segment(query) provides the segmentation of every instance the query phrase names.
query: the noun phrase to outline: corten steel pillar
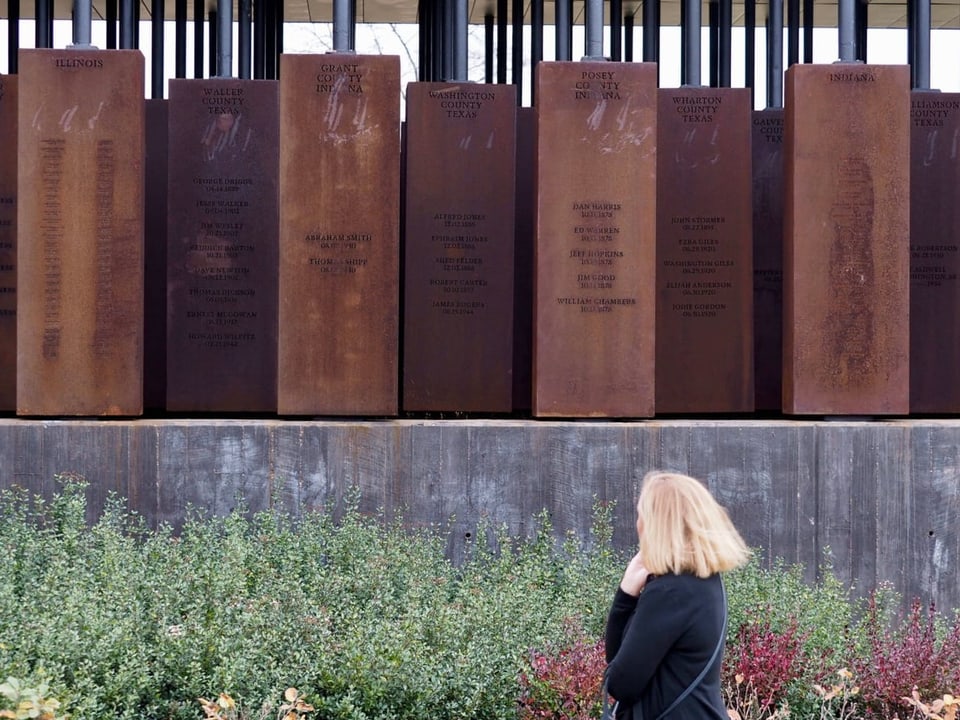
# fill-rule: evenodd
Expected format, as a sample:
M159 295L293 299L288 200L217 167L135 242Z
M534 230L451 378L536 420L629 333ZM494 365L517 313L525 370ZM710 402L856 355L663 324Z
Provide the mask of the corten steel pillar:
M163 99L164 93L164 0L151 0L151 98L156 99Z

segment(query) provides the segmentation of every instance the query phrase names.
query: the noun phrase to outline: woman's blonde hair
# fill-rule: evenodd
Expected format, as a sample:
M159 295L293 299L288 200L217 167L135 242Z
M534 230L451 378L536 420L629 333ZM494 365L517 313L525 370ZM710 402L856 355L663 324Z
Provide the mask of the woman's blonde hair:
M641 556L646 567L652 574L691 573L703 578L744 565L751 553L725 511L701 482L691 477L676 473L655 471L647 474L644 478L637 506Z

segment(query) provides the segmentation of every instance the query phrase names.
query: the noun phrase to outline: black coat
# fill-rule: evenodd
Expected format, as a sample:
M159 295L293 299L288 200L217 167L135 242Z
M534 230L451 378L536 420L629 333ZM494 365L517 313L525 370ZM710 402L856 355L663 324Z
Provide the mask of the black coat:
M724 631L724 592L719 574L705 579L684 575L651 576L639 598L630 596L618 588L608 618L605 639L609 693L621 703L617 718L654 720L693 682L710 660ZM669 720L728 720L720 689L722 650L700 683L669 715Z

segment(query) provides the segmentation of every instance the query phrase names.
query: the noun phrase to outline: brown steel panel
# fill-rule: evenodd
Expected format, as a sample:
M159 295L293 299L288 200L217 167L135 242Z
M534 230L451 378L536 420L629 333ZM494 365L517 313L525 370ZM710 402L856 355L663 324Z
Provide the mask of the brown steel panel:
M787 71L785 114L784 337L784 412L794 414L862 415L905 414L909 411L909 230L910 76L907 66L839 65L795 65Z
M168 105L168 100L148 99L145 106L145 224L144 247L145 256L144 325L144 410L162 410L166 405L166 309L167 263Z
M144 58L139 51L20 50L20 91L19 95L18 268L19 275L17 411L23 415L139 415L142 411L144 258Z
M957 139L960 134L960 94L916 90L911 96L910 283L910 410L917 413L960 413L960 269L960 164L958 160Z
M170 81L170 90L167 297L167 409L174 411L276 412L276 401L279 130L278 82L268 80L221 79Z
M544 62L537 66L537 186L535 260L533 414L539 416L598 417L648 417L654 413L655 244L656 180L656 65L585 62Z
M469 411L506 413L512 410L513 319L516 143L516 88L508 85L475 85L460 83L410 83L407 88L406 214L405 218L403 411Z
M749 159L751 155L751 97L749 89L680 88L659 91L658 134L656 388L656 413L752 412L754 406L753 368L752 187Z
M529 413L531 408L532 390L531 380L532 366L533 263L535 226L534 221L535 189L536 113L535 108L523 107L518 109L517 125L516 214L516 227L514 269L514 322L513 405L516 412Z
M753 112L752 156L753 182L753 261L755 406L757 411L777 411L781 409L782 387L783 207L783 109L766 109Z
M0 75L0 144L5 150L0 153L0 412L14 411L16 407L16 373L17 343L16 339L17 275L17 153L11 150L17 147L17 75Z
M399 182L399 58L394 56L320 55L283 55L281 59L280 274L278 401L280 414L395 415L398 406Z

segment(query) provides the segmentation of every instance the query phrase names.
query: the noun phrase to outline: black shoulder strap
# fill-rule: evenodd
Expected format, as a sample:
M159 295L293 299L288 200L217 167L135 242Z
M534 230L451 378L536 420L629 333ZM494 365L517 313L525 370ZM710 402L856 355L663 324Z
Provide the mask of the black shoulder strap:
M721 576L720 581L723 600L723 622L720 637L712 656L700 673L678 698L665 710L657 716L656 720L661 720L677 707L700 683L710 668L714 665L721 651L726 633L727 615L727 604L724 584Z

